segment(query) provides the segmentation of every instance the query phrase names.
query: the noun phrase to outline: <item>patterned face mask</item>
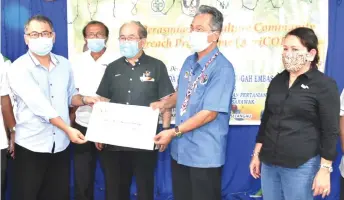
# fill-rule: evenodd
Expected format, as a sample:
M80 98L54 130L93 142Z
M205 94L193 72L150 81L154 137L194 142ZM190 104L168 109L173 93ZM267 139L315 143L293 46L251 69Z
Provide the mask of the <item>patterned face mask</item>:
M293 52L291 53L286 53L282 54L282 59L284 67L287 71L292 72L296 72L300 70L301 68L307 64L307 62L311 61L313 59L310 59L310 54L307 52Z

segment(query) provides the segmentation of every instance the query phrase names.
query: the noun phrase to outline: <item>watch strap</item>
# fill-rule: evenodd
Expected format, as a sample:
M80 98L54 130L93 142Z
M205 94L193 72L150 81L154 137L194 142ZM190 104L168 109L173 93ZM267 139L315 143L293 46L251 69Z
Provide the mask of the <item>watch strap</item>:
M331 165L325 164L321 164L320 167L321 168L327 169L330 173L333 171L333 167Z
M181 137L182 135L182 133L180 131L178 126L175 126L175 133L176 137Z
M14 133L16 131L15 128L16 127L13 127L8 129L10 133Z

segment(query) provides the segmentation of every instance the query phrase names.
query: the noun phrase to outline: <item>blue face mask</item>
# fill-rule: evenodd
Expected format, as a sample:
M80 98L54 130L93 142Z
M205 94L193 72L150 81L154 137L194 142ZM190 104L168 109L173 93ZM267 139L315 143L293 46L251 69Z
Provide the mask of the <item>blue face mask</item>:
M44 56L50 53L53 47L53 40L52 38L48 38L38 37L40 38L30 39L29 42L28 46L30 50L30 51L40 56Z
M140 50L138 46L138 42L136 41L130 41L126 42L120 43L120 51L121 55L127 58L132 58L136 56L139 52Z
M87 39L87 46L90 51L97 53L104 49L105 45L105 39Z

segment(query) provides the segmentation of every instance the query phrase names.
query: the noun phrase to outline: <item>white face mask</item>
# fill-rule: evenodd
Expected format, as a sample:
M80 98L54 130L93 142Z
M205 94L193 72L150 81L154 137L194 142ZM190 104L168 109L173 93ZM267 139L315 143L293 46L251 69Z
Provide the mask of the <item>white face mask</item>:
M211 43L208 43L208 37L209 33L207 32L196 32L194 31L190 33L189 38L189 43L192 51L195 52L200 52L206 49Z
M52 38L48 38L38 37L40 38L30 39L29 40L29 44L28 44L30 51L40 56L44 56L50 53L53 47L53 40Z

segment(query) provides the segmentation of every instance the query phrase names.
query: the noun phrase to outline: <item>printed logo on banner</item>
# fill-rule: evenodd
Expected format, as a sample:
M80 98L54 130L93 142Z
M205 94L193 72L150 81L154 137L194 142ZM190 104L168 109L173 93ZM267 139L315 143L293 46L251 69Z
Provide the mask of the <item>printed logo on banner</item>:
M228 15L229 14L229 10L230 0L216 0L216 2L215 6L218 10L222 12L224 16Z
M152 0L151 5L152 10L155 12L159 12L163 11L163 10L165 7L165 1L163 0Z
M193 16L197 13L196 12L200 5L200 0L182 0L181 2L182 6L182 10L184 14L189 16Z

